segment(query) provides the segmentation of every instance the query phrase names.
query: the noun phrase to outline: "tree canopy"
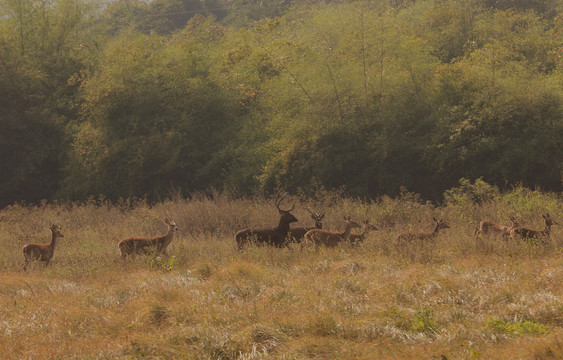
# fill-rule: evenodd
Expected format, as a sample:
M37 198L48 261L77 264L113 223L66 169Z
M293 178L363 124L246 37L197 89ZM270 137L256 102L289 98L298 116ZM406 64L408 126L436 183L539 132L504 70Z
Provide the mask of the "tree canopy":
M79 201L100 196L115 199L128 196L157 198L178 190L234 189L243 194L283 187L292 190L312 191L317 187L344 188L350 195L372 197L397 194L404 187L429 199L438 199L461 178L481 179L500 188L517 184L552 191L563 190L563 6L556 0L514 1L468 0L309 1L185 0L117 0L110 3L80 0L0 0L0 207L16 201L36 202L42 199Z

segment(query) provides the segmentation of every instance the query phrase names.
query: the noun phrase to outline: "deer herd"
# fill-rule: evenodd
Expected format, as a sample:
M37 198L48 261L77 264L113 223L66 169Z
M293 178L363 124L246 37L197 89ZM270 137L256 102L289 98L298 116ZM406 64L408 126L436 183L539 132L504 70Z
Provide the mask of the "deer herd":
M361 224L348 217L344 217L345 229L341 232L322 230L325 213L317 213L307 209L315 223L315 227L291 227L290 224L299 221L291 212L296 208L294 203L290 209L285 210L280 207L280 203L287 194L279 192L276 196L274 203L280 215L279 224L274 228L252 229L240 230L234 235L238 250L242 250L249 243L268 245L279 248L288 247L292 243L301 243L301 250L308 246L313 246L317 250L321 247L335 247L341 244L346 244L352 247L357 247L366 238L370 231L380 230L366 219ZM481 221L476 228L474 234L476 240L480 235L493 236L498 236L505 240L509 238L516 238L528 241L536 240L535 244L542 243L546 244L550 238L551 226L557 224L548 213L542 215L546 227L542 230L536 230L522 227L514 217L510 217L511 227L503 226L487 220ZM129 256L140 254L168 255L167 250L178 228L173 220L165 219L169 231L164 236L148 238L129 238L119 241L118 245L123 261ZM57 240L64 237L59 226L53 224L50 228L52 235L51 244L28 244L23 247L24 263L24 272L32 260L44 261L48 266L53 256ZM435 226L432 232L404 232L396 235L396 242L398 246L413 243L422 243L434 240L438 236L440 229L447 229L451 227L442 219L433 218ZM363 232L355 234L351 230L363 228Z

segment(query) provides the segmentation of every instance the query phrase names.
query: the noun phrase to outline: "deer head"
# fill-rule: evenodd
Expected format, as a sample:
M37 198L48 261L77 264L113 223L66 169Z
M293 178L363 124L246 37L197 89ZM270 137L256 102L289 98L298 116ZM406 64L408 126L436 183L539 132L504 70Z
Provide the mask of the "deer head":
M313 212L308 208L305 209L310 213L310 214L315 223L315 228L320 229L322 229L322 222L325 215L325 214L324 210L322 213Z
M283 199L287 194L287 192L285 192L281 191L276 195L275 204L276 208L277 208L281 216L281 221L288 224L294 222L298 222L297 218L293 215L291 213L294 209L296 204L292 204L291 208L287 210L284 210L280 208L280 204ZM283 196L282 193L283 192Z

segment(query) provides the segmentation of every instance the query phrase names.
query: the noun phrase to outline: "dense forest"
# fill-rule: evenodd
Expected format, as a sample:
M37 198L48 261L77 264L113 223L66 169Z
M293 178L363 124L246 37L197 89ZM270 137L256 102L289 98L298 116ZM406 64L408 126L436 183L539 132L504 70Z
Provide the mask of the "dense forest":
M80 201L99 196L109 199L128 197L160 198L177 191L191 192L215 188L246 194L281 187L306 193L318 187L343 188L349 195L374 198L382 194L396 195L402 187L436 201L461 179L481 179L502 188L516 184L551 191L563 190L563 4L558 0L380 0L376 1L236 0L60 0L0 0L0 207L18 201L63 200Z

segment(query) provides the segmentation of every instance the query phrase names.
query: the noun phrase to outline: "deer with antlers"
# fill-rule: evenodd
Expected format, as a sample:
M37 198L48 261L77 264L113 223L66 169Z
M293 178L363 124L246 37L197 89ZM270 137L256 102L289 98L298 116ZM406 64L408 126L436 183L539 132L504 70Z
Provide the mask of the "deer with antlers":
M165 219L165 222L168 226L168 231L166 235L158 237L148 238L128 238L119 242L118 246L120 250L122 259L125 259L128 255L141 254L153 254L157 255L164 254L168 257L167 248L173 239L174 233L179 230L175 223L169 219Z
M52 233L52 239L50 244L29 244L25 245L22 250L25 260L23 268L25 272L29 263L33 260L45 261L47 266L48 266L54 254L55 246L56 248L57 239L64 237L59 226L55 225L51 225L50 229Z
M486 220L482 220L476 228L474 234L476 239L481 235L496 235L501 236L504 240L509 236L512 229L519 227L519 222L513 217L508 218L512 223L511 227L509 227L497 224L491 221Z
M368 235L371 230L375 231L379 230L376 226L370 223L368 219L363 222L364 228L363 233L359 234L351 234L349 239L350 243L352 246L356 246L363 242Z
M325 216L325 212L320 213L316 212L312 212L309 208L305 209L310 213L311 217L314 221L314 227L302 227L304 226L294 227L290 228L289 233L290 238L295 242L300 243L304 238L306 233L311 230L316 229L322 229L324 216Z
M433 220L436 224L433 232L407 232L401 233L397 235L396 239L398 243L404 243L414 241L419 241L432 240L437 237L440 230L449 228L450 226L442 219L439 220L434 217Z
M288 247L288 236L290 228L290 223L297 222L297 218L291 214L295 207L295 203L289 210L284 210L280 208L280 203L287 194L285 191L282 196L281 191L277 195L274 203L280 215L280 219L277 227L273 228L259 229L246 229L238 231L235 235L235 238L239 251L249 242L253 240L257 243L274 246L279 248Z
M305 241L300 248L303 249L303 244L314 244L317 249L322 245L328 247L337 247L340 243L349 241L352 229L362 227L356 222L351 220L349 216L344 218L346 226L344 232L333 232L319 229L315 229L308 231L305 235Z
M528 228L522 227L517 227L510 230L510 237L517 237L525 240L536 239L542 242L546 242L550 239L551 225L557 225L558 223L554 221L551 217L549 213L545 214L541 214L545 222L545 228L542 230L533 230Z

